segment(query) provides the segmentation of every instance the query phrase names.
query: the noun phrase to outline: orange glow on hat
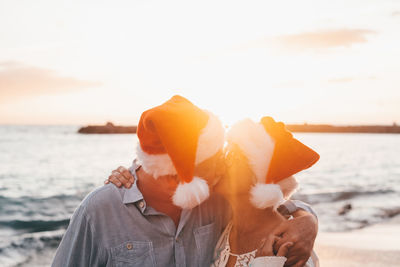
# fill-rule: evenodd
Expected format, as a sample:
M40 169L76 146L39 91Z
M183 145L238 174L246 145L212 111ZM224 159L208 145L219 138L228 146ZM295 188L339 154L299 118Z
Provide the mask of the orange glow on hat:
M270 117L262 117L261 122L266 132L274 139L275 144L273 153L266 177L266 183L276 183L297 173L310 167L318 161L320 157L319 154L296 139L293 136L285 127L285 125L281 122L276 122Z

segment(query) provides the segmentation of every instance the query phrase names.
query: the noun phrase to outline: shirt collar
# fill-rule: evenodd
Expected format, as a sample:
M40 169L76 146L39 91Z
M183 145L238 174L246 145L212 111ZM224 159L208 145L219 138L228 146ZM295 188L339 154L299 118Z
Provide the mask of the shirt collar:
M134 203L138 202L142 202L143 203L139 205L139 209L143 212L145 209L145 202L142 194L137 186L137 179L136 170L141 167L140 166L136 164L135 160L132 165L129 169L129 170L134 177L135 181L132 185L132 187L128 189L124 188L123 203L126 204Z
M139 201L143 200L143 196L139 189L138 188L136 182L132 185L132 187L128 189L126 189L124 190L123 203L126 204L134 203Z

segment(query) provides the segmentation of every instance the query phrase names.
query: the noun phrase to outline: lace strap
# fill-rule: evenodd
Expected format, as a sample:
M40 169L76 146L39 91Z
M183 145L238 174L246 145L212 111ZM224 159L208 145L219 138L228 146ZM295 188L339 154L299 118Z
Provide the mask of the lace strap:
M239 258L240 257L242 257L250 255L255 256L255 254L257 251L257 249L253 250L253 251L242 254L235 254L229 251L229 253L231 256L235 256Z

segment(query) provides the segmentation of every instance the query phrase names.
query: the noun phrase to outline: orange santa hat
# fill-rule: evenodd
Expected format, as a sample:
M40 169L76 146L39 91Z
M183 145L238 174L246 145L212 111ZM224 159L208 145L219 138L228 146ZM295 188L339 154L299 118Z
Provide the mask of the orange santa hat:
M182 208L187 209L193 208L201 203L209 197L209 188L206 181L200 177L194 177L194 171L196 165L213 156L223 147L225 130L217 117L208 111L199 108L183 97L176 95L163 104L148 110L143 113L138 124L137 135L139 139L139 144L137 147L137 157L138 163L142 165L144 171L150 174L155 178L166 175L178 175L180 183L177 187L172 199L174 204Z
M263 117L260 123L256 123L249 119L241 121L232 126L227 135L228 141L237 144L246 157L252 170L256 177L256 181L251 190L251 203L256 207L261 209L269 207L277 208L284 199L282 191L284 191L288 197L297 189L297 182L292 175L310 167L319 160L319 155L314 151L293 137L293 135L287 130L282 122L276 122L270 117Z

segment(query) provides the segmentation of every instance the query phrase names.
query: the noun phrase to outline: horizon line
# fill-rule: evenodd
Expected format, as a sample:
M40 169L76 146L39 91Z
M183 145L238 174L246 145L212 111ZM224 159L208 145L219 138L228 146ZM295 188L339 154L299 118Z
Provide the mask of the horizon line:
M394 123L388 124L366 123L340 123L336 124L332 123L313 123L305 122L287 123L283 122L287 126L293 125L300 126L304 126L304 125L308 126L312 125L327 126L381 126L385 127L392 126L400 126L400 124L395 121L392 122ZM0 123L0 126L75 126L79 127L88 126L102 126L106 125L109 121L102 124L90 124L68 123L61 124L57 123L31 123L33 124L27 123ZM126 127L133 126L137 126L137 124L118 124L111 122L115 126L121 126Z

